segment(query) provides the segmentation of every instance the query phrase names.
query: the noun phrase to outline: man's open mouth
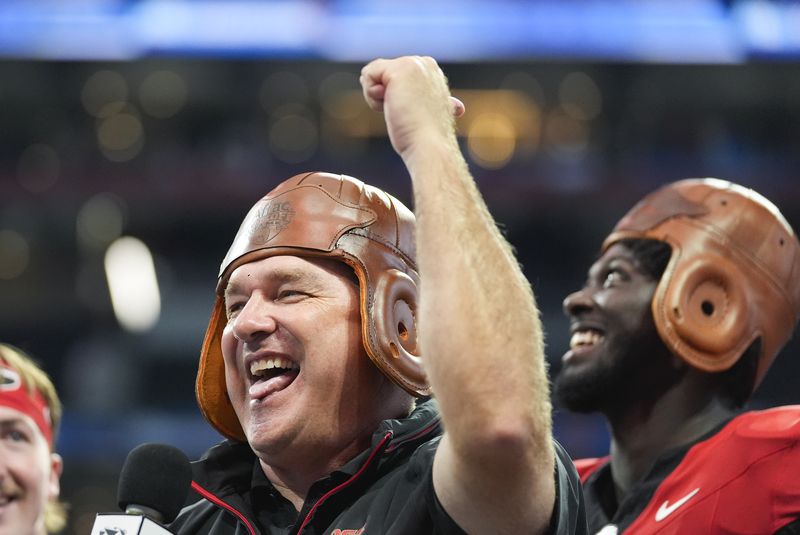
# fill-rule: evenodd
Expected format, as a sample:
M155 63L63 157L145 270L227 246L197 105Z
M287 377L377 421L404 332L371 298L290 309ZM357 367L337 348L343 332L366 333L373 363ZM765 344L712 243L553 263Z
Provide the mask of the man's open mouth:
M584 329L578 329L573 332L570 341L570 349L585 348L587 349L593 347L601 342L604 338L604 334L598 330L590 328L586 328Z
M257 381L264 381L285 374L292 374L296 375L299 370L299 366L287 359L279 357L274 358L269 358L254 360L250 365L250 375Z

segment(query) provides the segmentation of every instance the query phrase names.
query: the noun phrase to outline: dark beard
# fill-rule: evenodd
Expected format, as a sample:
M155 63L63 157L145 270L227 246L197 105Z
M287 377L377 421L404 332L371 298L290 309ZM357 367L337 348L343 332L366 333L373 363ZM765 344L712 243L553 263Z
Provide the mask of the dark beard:
M556 379L554 387L554 394L556 402L559 406L575 412L584 413L599 412L607 415L626 410L633 406L641 406L656 400L678 380L683 373L673 366L671 357L663 344L657 343L650 346L633 344L627 346L628 351L618 355L609 362L590 362L581 370L563 369ZM641 350L633 351L638 346Z
M620 366L608 367L601 367L597 366L582 373L568 374L562 371L555 380L554 394L557 405L572 411L581 413L604 412L621 403L623 398L631 397L622 393L625 390L631 388L630 382L624 379L626 374L619 372Z

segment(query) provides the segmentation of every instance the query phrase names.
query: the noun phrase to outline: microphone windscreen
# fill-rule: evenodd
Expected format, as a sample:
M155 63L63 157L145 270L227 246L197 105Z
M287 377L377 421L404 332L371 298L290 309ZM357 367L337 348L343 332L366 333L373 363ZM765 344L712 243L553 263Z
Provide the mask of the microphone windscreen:
M121 471L118 486L118 505L124 512L129 505L146 506L162 514L164 523L172 522L184 504L191 484L192 475L189 458L180 450L170 445L151 443L145 443L134 448L128 455Z

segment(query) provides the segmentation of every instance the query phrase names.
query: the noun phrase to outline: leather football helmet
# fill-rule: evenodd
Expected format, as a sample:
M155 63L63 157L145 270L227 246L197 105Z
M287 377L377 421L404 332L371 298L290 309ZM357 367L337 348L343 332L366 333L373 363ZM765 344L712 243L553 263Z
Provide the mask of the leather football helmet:
M754 387L760 383L777 354L791 336L800 315L800 243L789 224L773 204L755 191L724 180L707 178L682 180L665 186L644 198L621 219L603 244L603 252L614 243L627 238L654 239L668 243L672 249L671 258L654 293L652 310L658 332L668 347L692 366L708 372L719 372L731 368L754 341L761 337L761 347Z
M414 396L430 395L430 388L421 365L416 332L416 321L418 277L415 256L415 215L398 200L381 190L348 176L314 172L297 175L283 182L254 205L247 215L221 265L216 292L217 296L202 348L196 385L198 403L205 417L224 436L244 441L245 436L227 394L220 337L226 324L223 295L230 275L238 266L275 255L331 258L345 263L353 269L359 281L362 340L369 358L389 379Z

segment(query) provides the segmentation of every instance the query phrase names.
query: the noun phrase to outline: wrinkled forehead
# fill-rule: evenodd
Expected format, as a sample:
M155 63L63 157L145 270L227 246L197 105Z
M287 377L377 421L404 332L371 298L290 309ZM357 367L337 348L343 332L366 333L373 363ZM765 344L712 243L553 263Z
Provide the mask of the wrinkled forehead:
M261 285L278 282L291 282L312 285L318 282L323 282L330 277L340 280L357 284L357 280L354 270L344 262L324 257L288 255L276 255L264 257L255 257L250 261L240 264L232 270L225 283L224 291L225 295L247 284L252 285Z

